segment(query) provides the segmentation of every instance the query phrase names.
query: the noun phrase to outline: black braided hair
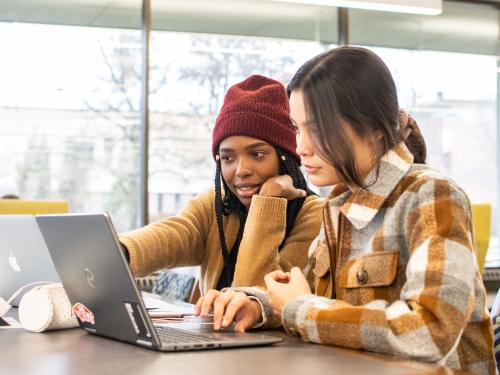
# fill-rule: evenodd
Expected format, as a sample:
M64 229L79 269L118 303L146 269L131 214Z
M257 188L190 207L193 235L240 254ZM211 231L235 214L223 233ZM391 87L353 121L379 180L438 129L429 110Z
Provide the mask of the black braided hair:
M308 186L299 164L294 157L287 152L278 148L276 148L280 162L280 174L284 175L285 174L289 175L292 179L294 187L306 191L306 196L315 195L315 193L310 190ZM284 245L287 238L293 227L296 218L305 201L305 198L300 198L288 202L287 206L286 221L286 230L284 239L280 245L279 250L280 251Z
M247 212L246 208L234 194L230 190L221 173L221 162L219 157L216 161L215 190L215 210L222 253L224 261L224 268L220 279L217 286L219 290L225 287L231 286L234 275L238 251L240 245L247 216ZM294 187L306 191L307 196L314 194L308 187L304 176L296 159L289 153L276 147L276 149L280 163L280 174L288 174L292 179ZM228 251L223 228L223 216L228 216L234 210L238 215L240 224L235 242L230 252ZM286 216L286 227L284 239L280 245L278 251L282 249L290 232L293 228L294 222L304 203L306 197L302 197L288 202ZM221 182L224 189L224 199L222 195Z
M221 173L221 163L219 158L216 162L215 191L215 207L216 217L224 264L223 272L217 286L218 290L222 289L231 285L234 274L237 255L237 251L243 235L243 231L246 220L246 209L242 203L231 192ZM223 228L223 216L229 216L229 215L234 208L238 213L240 224L238 231L238 233L230 253L228 251ZM224 197L222 199L221 180L224 188Z

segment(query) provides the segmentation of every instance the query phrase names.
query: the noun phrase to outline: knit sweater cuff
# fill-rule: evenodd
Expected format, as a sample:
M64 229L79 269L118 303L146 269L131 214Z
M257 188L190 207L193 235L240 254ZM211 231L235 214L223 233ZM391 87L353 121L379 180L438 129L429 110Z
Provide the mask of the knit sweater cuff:
M255 298L260 304L262 309L262 321L257 323L253 328L261 327L269 329L270 328L275 328L279 327L281 323L278 317L274 313L269 300L269 295L265 292L258 288L254 287L240 287L236 288L230 288L237 292L244 292L247 296Z
M132 239L122 235L119 235L119 241L121 245L125 247L128 253L129 266L131 271L134 276L139 276L140 270L142 268L139 264L141 260L137 257L140 257L140 252L138 252L134 244Z
M285 219L286 217L287 199L279 197L271 197L265 196L253 195L248 216L251 217L255 217L258 221L263 221L282 222L281 218Z
M309 309L313 306L314 302L318 297L313 294L304 294L290 301L283 307L282 314L282 325L288 333L292 335L306 337L306 319Z

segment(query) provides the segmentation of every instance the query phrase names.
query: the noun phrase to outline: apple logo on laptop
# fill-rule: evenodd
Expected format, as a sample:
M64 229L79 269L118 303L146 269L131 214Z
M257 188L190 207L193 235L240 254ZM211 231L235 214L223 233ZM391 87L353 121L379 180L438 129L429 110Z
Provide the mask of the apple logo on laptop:
M15 272L19 272L21 271L21 267L20 267L16 257L14 255L12 251L11 251L9 256L8 259L10 266Z

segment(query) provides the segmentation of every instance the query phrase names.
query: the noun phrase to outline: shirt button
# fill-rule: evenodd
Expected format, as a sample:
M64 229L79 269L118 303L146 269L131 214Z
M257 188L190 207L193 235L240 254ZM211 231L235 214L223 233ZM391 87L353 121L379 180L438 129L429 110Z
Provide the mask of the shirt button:
M368 280L368 274L366 270L362 269L360 269L357 273L356 275L357 279L360 284L365 284Z

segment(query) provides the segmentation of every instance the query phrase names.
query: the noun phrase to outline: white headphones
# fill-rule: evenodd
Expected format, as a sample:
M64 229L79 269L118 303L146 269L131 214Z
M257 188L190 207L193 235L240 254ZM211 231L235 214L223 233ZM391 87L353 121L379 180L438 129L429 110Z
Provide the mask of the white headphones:
M27 288L30 287L37 285L50 284L54 283L53 282L43 281L38 281L40 282L35 282L25 285L17 290L8 300L4 300L6 299L0 297L0 318L4 316L5 316L12 306L11 305L12 301Z
M77 318L73 312L71 304L65 291L62 284L58 283L42 281L29 284L24 286L14 293L7 301L0 299L0 317L4 316L10 309L12 301L22 292L27 288L34 287L22 297L19 305L18 312L19 322L23 328L29 331L36 332L42 332L57 329L73 328L78 326Z

